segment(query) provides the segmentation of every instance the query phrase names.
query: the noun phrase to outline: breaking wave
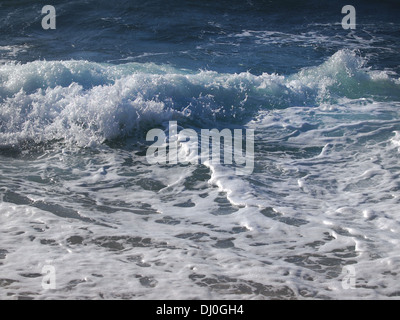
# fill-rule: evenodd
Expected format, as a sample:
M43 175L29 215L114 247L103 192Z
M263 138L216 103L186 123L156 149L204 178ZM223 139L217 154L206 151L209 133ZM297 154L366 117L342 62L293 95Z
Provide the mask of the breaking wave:
M233 122L243 126L261 110L278 109L300 106L314 107L326 103L334 103L343 98L355 99L364 98L376 101L400 101L400 82L385 71L373 71L366 67L366 60L349 50L340 50L321 65L302 69L298 73L288 76L273 74L254 75L249 72L230 74L204 70L194 71L179 69L166 65L131 63L119 65L103 64L84 61L36 61L23 64L13 62L0 65L0 146L19 145L31 141L38 143L53 141L85 147L100 144L106 141L131 136L144 129L160 125L164 122L173 119L189 123L195 127L216 127Z

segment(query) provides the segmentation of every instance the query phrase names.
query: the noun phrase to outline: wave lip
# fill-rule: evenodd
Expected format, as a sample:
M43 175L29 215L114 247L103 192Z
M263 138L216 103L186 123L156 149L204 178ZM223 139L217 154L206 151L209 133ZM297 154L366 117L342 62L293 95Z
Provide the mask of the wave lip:
M400 101L400 87L399 80L392 79L387 72L371 70L365 67L366 61L351 51L341 49L321 65L303 69L298 73L288 76L273 74L254 75L250 73L228 74L206 71L195 72L152 64L129 63L117 66L83 61L37 61L25 64L10 63L0 66L0 145L11 145L32 140L36 143L60 140L68 144L76 144L80 146L91 146L109 140L126 137L146 128L162 125L166 121L180 119L200 128L229 123L244 125L255 117L260 110L301 106L317 106L323 103L335 103L342 98L356 99L369 98L379 101Z

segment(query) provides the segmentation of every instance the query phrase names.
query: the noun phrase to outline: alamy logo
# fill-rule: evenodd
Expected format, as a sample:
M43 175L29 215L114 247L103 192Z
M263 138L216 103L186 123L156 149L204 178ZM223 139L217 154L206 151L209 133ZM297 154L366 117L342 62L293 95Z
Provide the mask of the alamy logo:
M44 290L55 289L56 289L56 270L54 266L49 263L51 262L47 261L45 262L48 263L42 267L41 273L45 275L43 276L42 281L42 287Z
M342 288L346 290L351 289L355 289L356 287L356 274L355 267L350 265L346 266L344 266L342 270L343 277L342 282Z
M201 129L200 136L194 129L184 129L178 132L178 126L176 121L170 121L168 129L168 138L163 130L159 129L151 129L147 134L146 141L156 141L147 149L146 158L149 164L175 164L179 163L184 164L204 164L207 162L211 164L221 164L221 158L223 158L222 164L227 165L231 165L235 164L235 173L238 175L248 175L252 173L254 168L254 130L250 129L245 129L245 149L243 155L243 136L242 129L234 129L232 135L232 130L228 129L224 129L220 131L216 129ZM180 152L178 152L178 146L180 146ZM223 144L221 146L221 140L223 140Z
M47 5L42 8L42 14L46 14L47 15L42 18L42 24L41 22L42 27L44 30L51 29L56 29L56 10L54 6L50 5Z
M347 15L343 17L342 21L342 25L343 29L347 30L348 29L356 29L356 11L354 6L350 5L347 5L342 8L342 14L346 14Z

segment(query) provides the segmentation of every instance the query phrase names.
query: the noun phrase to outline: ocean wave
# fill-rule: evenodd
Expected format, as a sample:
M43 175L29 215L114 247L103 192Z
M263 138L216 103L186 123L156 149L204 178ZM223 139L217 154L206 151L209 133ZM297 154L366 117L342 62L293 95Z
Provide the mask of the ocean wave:
M400 82L384 71L374 71L365 67L367 61L350 50L340 50L319 66L303 69L298 73L288 76L273 74L254 75L248 72L231 74L202 70L196 72L163 65L132 63L118 65L102 64L85 61L36 61L24 64L16 63L7 63L0 66L0 146L17 145L27 141L38 143L56 140L80 146L92 146L108 140L129 136L172 119L189 122L196 127L216 127L229 124L244 125L261 110L302 106L314 107L324 103L334 103L343 98L355 99L370 98L376 101L400 101Z

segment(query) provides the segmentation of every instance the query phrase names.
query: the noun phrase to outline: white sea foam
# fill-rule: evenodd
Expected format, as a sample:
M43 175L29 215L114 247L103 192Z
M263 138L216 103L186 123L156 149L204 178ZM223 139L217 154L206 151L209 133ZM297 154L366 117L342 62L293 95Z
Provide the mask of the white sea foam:
M288 77L266 74L256 76L249 73L231 74L219 74L215 72L205 71L194 73L151 64L143 65L134 63L118 66L96 64L85 61L40 61L24 64L7 64L0 67L0 77L2 84L0 88L0 132L2 145L10 145L32 139L36 142L62 140L68 144L87 146L108 140L131 135L135 130L140 131L143 127L148 128L174 118L194 122L198 127L209 126L215 121L243 123L248 117L254 117L259 109L284 108L299 105L315 106L324 103L330 103L345 96L349 98L360 98L366 95L377 99L390 95L395 99L399 99L399 85L389 78L387 74L368 71L363 66L364 61L351 52L343 50L335 54L325 63L317 67L304 69L297 74Z
M364 49L378 49L382 52L395 52L396 48L390 45L382 46L381 44L385 40L376 34L372 35L369 31L365 30L359 33L351 32L343 36L336 34L333 36L328 33L323 33L320 28L318 31L309 30L305 32L297 33L293 33L274 30L266 30L262 31L258 30L243 30L239 33L229 35L229 37L239 39L249 39L260 45L274 45L281 46L292 45L295 43L300 47L313 47L326 46L330 48L335 47L361 50ZM332 29L333 25L328 23L326 26L327 30ZM341 27L341 22L336 25Z
M69 298L192 299L235 298L239 299L300 298L384 298L396 296L400 290L397 275L400 271L398 248L399 222L398 133L400 129L398 84L384 75L364 69L362 59L343 50L320 66L306 69L289 77L280 75L224 74L209 71L193 72L162 66L133 64L113 66L78 61L64 62L39 62L23 65L8 64L1 67L1 143L3 148L0 165L0 230L2 237L0 248L0 298ZM237 121L233 125L255 129L255 168L251 176L237 177L233 168L211 164L160 166L147 163L136 131L155 126L164 127L170 118L178 118L178 124L194 127L224 125L234 115ZM28 138L38 142L64 139L59 148L48 147L37 156L22 145L17 156L5 146ZM42 287L42 267L50 264L56 269L57 289L48 291ZM345 266L354 266L356 289L346 289L342 284ZM117 137L117 146L102 144L103 140ZM180 156L190 155L181 140Z

